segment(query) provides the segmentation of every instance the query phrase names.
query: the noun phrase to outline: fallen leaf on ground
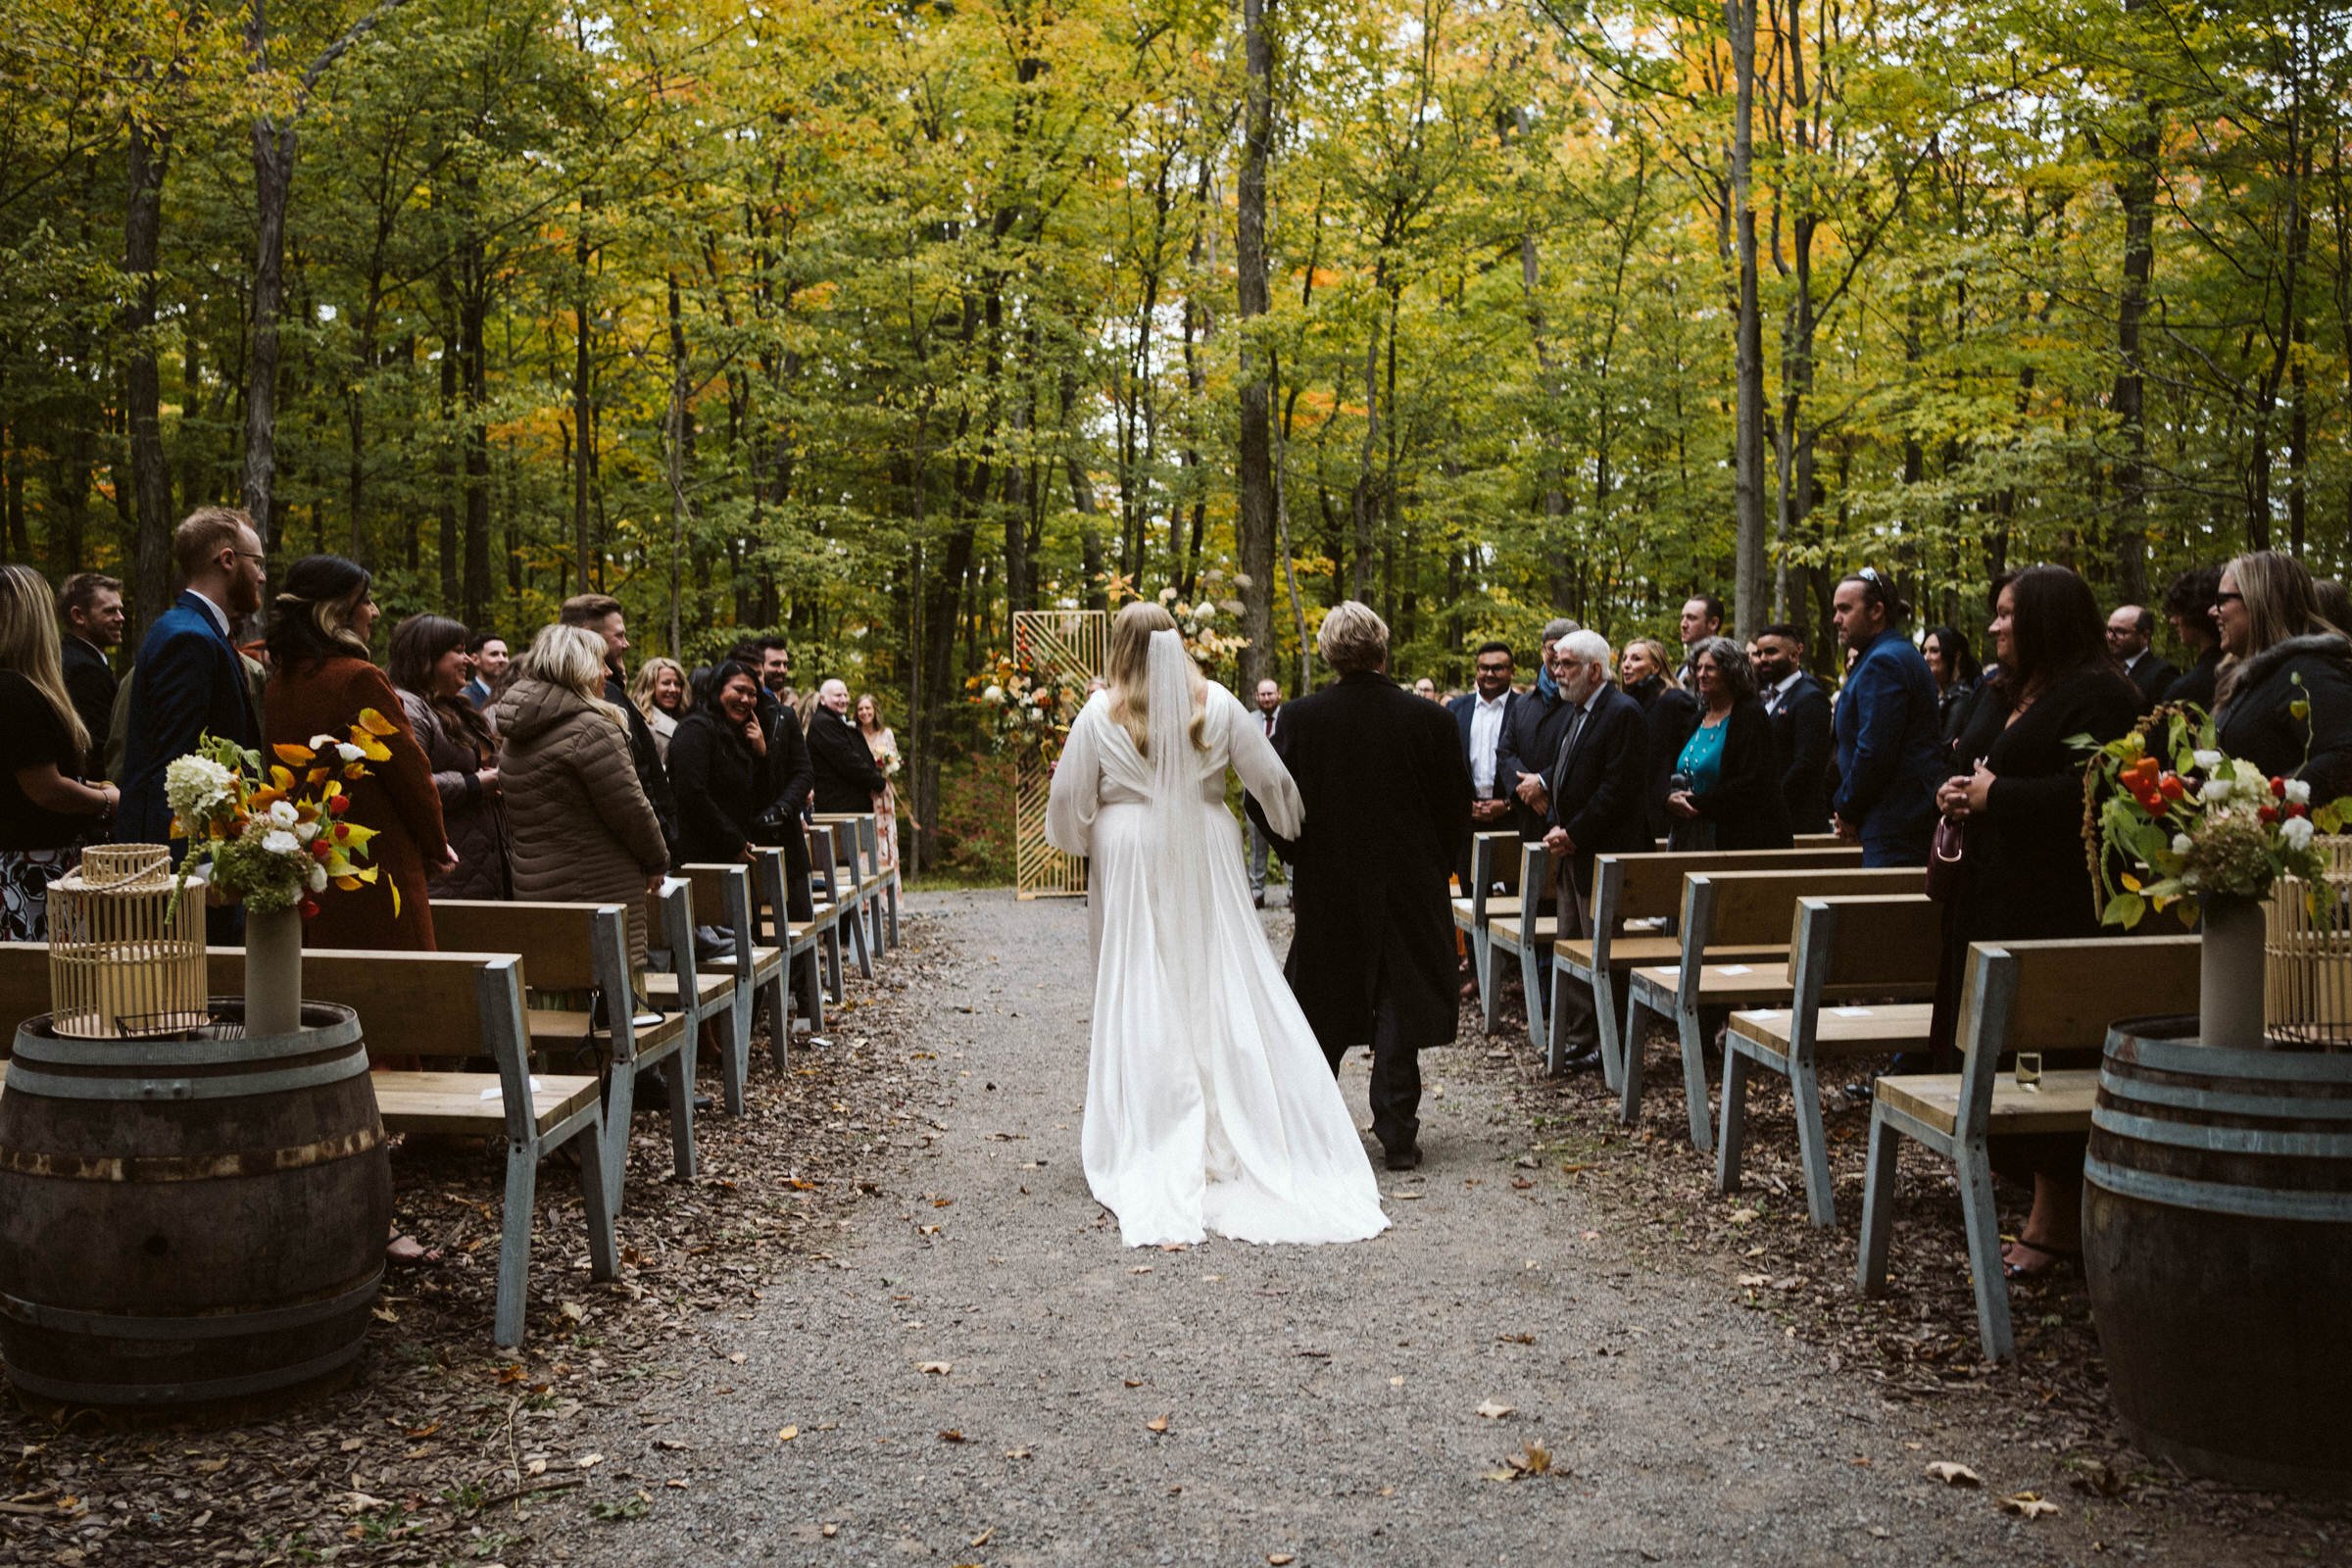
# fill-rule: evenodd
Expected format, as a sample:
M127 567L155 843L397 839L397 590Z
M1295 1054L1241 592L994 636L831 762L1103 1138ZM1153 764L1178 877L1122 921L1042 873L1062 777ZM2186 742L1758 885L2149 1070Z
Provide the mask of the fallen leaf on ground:
M789 1425L779 1430L777 1437L778 1443L788 1443L796 1440L800 1434L800 1429L795 1425ZM675 1446L683 1446L681 1444Z
M1285 1552L1267 1553L1266 1561L1270 1568L1287 1568L1297 1560L1296 1554Z
M1537 1339L1533 1334L1525 1333L1517 1333L1497 1336L1497 1343L1521 1345L1533 1345Z
M1498 1420L1515 1412L1513 1406L1491 1399L1480 1404L1475 1411L1478 1416L1492 1420Z
M1005 1450L1004 1456L1013 1459L1025 1459L1032 1456L1032 1450L1026 1446L1018 1446Z
M1147 1429L1155 1434L1165 1434L1169 1429L1169 1417L1165 1413L1153 1418L1146 1423Z
M919 1373L930 1375L948 1375L952 1370L952 1363L945 1361L927 1361L917 1363L917 1369Z
M826 1539L833 1539L838 1535L839 1527L838 1523L828 1522L821 1525L819 1534Z
M976 1548L984 1546L993 1539L994 1526L985 1529L977 1536L971 1539L968 1544L972 1547Z
M2060 1511L2056 1503L2045 1500L2035 1492L2025 1492L2002 1496L1997 1499L2001 1511L2029 1520L2056 1514Z
M960 1444L966 1441L964 1434L958 1429L941 1429L937 1435L940 1441L956 1444Z
M1974 1488L1983 1486L1982 1477L1969 1466L1949 1461L1935 1461L1926 1465L1924 1473L1927 1477L1954 1487Z

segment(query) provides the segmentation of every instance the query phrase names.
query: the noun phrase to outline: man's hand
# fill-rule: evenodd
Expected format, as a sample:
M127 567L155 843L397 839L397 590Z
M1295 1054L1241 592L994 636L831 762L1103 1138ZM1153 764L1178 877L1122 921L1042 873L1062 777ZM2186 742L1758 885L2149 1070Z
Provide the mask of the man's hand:
M1833 813L1833 832L1838 839L1844 842L1859 842L1859 831L1857 826Z
M1575 849L1574 842L1564 827L1554 826L1547 831L1543 841L1547 852L1555 858L1566 858L1574 854Z
M1490 824L1503 821L1511 802L1501 799L1474 800L1473 807L1473 823Z
M1668 796L1665 803L1669 813L1681 819L1694 819L1699 815L1691 795L1689 791L1677 791Z
M1523 775L1516 787L1515 793L1522 804L1532 810L1541 813L1547 813L1549 808L1548 797L1541 774L1531 772Z

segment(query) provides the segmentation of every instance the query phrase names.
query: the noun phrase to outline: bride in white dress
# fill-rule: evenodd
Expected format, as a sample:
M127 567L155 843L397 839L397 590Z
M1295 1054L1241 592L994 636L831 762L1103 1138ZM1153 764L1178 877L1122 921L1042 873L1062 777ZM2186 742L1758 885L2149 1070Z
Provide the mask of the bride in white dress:
M1249 898L1235 819L1223 803L1229 764L1285 837L1299 833L1302 804L1287 769L1235 696L1202 678L1163 608L1144 601L1122 610L1110 632L1106 690L1094 694L1073 725L1051 787L1046 836L1058 850L1092 858L1089 903L1096 966L1089 1079L1081 1144L1084 1169L1095 1197L1117 1215L1126 1246L1199 1242L1207 1231L1250 1242L1319 1243L1363 1240L1387 1227L1370 1162L1322 1052L1274 960Z

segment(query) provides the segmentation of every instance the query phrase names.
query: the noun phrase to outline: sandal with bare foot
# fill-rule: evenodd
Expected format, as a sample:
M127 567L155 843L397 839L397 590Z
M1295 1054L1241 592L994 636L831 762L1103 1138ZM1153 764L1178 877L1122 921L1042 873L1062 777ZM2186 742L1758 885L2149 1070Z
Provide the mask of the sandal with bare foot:
M2082 1254L2080 1248L2062 1248L2020 1240L2005 1243L2002 1250L2002 1270L2004 1278L2012 1281L2044 1279L2060 1274L2080 1265Z
M424 1268L436 1266L444 1260L440 1250L423 1246L415 1237L405 1234L394 1234L388 1242L385 1251L386 1262L393 1266L408 1268Z

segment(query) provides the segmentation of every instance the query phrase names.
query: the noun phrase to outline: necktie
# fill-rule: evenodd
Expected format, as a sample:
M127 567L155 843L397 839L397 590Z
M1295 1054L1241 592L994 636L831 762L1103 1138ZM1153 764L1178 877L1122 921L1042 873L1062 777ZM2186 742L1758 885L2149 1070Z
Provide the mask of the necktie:
M1271 739L1274 733L1275 722L1273 713L1266 713L1264 720L1264 727L1267 738Z
M1568 763L1573 754L1590 711L1588 708L1581 706L1575 710L1568 731L1564 738L1555 763L1554 776L1564 783Z

